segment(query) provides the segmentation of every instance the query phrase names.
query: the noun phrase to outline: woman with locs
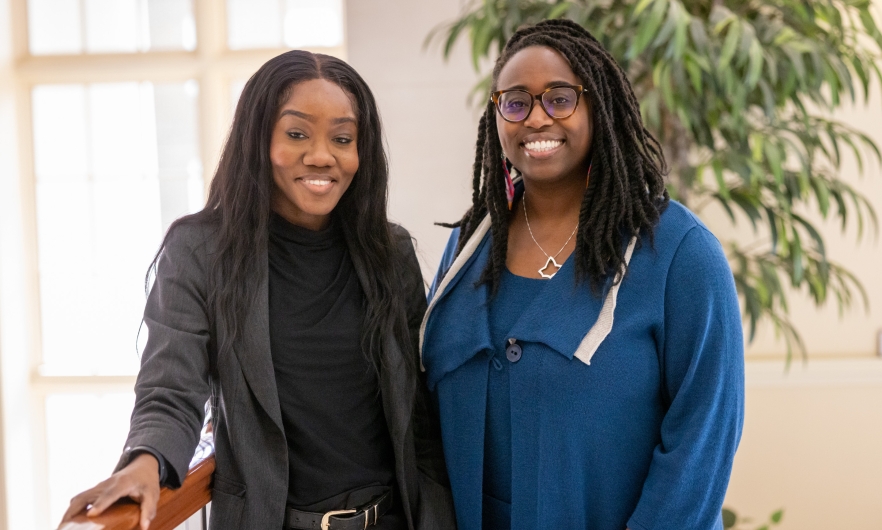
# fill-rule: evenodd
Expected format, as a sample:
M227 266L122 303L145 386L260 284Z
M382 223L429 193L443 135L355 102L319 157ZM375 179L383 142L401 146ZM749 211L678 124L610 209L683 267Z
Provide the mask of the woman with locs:
M141 530L146 530L155 514L160 484L178 488L186 475L203 423L203 405L210 403L216 460L210 521L211 529L449 529L455 526L436 419L428 415L417 359L418 328L426 306L422 278L409 234L385 218L388 172L376 102L362 78L344 61L325 55L293 50L268 61L245 85L205 208L172 224L152 266L155 276L143 317L149 332L136 385L136 400L125 450L113 476L73 499L64 520L88 507L88 515L97 515L122 496L141 503Z
M624 72L593 36L572 21L555 20L520 29L511 38L494 66L491 94L480 122L475 156L472 206L454 228L433 287L421 335L421 354L429 389L440 413L442 434L459 529L720 530L721 508L743 423L743 343L738 301L731 271L718 241L690 211L667 196L662 178L666 169L660 145L643 126L638 103Z

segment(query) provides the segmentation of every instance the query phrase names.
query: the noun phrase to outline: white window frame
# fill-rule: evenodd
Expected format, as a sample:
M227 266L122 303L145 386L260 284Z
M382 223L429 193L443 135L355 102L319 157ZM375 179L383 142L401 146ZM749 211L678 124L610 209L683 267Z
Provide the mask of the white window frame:
M62 376L41 374L41 341L35 185L31 99L32 88L39 84L144 81L181 82L194 78L199 84L199 148L207 191L231 120L231 82L249 77L262 64L287 48L228 50L224 0L193 0L197 45L193 51L35 56L29 55L27 28L27 0L0 0L0 38L12 41L0 44L0 233L0 479L0 524L0 530L19 528L54 528L58 521L49 521L49 510L45 408L47 395L57 393L103 393L132 391L135 376ZM344 12L343 43L338 47L306 49L346 59Z

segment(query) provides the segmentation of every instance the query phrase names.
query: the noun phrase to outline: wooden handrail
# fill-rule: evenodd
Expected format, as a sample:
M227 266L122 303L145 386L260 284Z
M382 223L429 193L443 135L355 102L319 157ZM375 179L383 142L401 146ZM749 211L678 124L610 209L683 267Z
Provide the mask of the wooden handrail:
M180 488L175 490L165 487L161 489L156 516L150 525L150 530L173 530L198 511L210 501L213 475L215 468L215 459L211 434L204 435L198 451ZM89 517L83 512L74 517L70 522L62 526L60 530L135 530L139 529L140 513L139 505L127 498L118 501L99 516Z

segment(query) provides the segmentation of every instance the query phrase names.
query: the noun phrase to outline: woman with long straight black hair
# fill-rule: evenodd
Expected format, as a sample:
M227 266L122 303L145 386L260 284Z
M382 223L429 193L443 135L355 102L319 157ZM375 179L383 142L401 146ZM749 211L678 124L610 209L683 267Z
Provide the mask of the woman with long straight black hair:
M136 385L136 402L125 450L113 476L73 499L65 520L89 506L88 515L96 515L125 495L141 503L141 530L146 530L155 514L160 485L179 487L196 447L206 402L210 402L217 466L213 482L211 529L379 528L393 530L453 527L452 510L436 420L428 415L417 359L418 328L426 306L421 274L408 233L386 219L388 171L379 116L373 95L360 76L344 61L325 55L293 50L268 61L245 85L204 210L176 221L168 231L151 269L155 274L144 315L149 335Z

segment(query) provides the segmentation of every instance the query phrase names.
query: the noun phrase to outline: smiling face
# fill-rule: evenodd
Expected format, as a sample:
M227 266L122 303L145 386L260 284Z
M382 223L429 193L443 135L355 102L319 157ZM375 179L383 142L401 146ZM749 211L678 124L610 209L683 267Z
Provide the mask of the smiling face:
M314 230L325 228L330 220L330 214L350 185L359 166L357 147L358 132L356 114L350 96L337 85L324 79L314 79L293 85L287 100L280 106L270 145L270 158L272 163L274 187L272 201L272 209L293 224Z
M583 94L574 113L567 118L555 119L548 116L537 100L527 119L516 123L505 122L497 110L496 121L499 139L506 156L527 180L546 182L573 179L585 180L587 176L591 143L593 135L589 101ZM500 71L496 85L499 90L521 89L535 95L550 87L565 85L580 85L584 82L577 77L564 57L552 48L541 46L530 46L514 54Z

